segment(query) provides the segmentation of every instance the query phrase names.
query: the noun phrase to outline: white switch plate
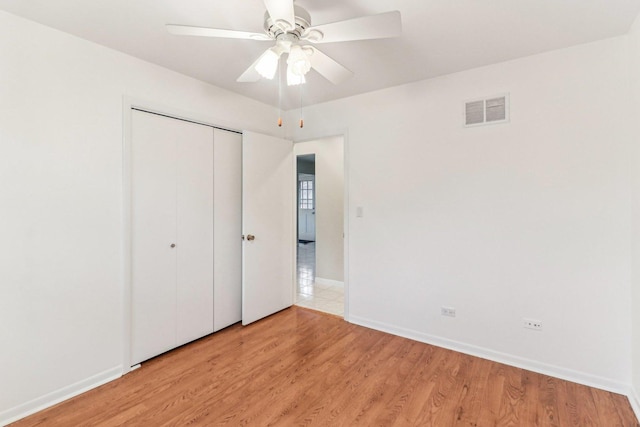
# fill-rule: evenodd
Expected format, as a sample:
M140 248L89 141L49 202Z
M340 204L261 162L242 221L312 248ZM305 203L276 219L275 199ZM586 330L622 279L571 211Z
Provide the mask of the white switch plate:
M359 206L357 207L356 208L356 217L360 217L359 218L363 217L363 207Z

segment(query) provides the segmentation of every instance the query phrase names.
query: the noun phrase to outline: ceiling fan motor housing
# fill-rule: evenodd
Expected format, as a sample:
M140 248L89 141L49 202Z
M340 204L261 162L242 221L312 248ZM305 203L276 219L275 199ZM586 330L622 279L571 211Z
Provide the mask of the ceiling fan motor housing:
M275 40L287 39L291 40L292 36L296 40L303 38L309 39L309 35L305 32L311 25L311 18L309 13L303 8L294 4L295 22L295 28L291 29L289 23L282 21L273 21L268 12L265 12L264 23L264 30Z

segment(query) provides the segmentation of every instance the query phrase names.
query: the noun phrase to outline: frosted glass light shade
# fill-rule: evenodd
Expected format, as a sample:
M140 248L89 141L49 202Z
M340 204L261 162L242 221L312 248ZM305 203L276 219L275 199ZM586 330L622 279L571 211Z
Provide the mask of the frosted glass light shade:
M298 45L293 45L290 50L289 55L287 60L288 68L292 73L299 76L303 76L309 71L311 67L311 63L309 58L306 52Z
M289 86L293 86L302 84L306 83L306 80L304 75L299 75L293 72L292 67L288 65L287 70L287 85Z
M277 70L280 55L272 48L263 53L255 67L256 71L263 77L267 79L273 79Z

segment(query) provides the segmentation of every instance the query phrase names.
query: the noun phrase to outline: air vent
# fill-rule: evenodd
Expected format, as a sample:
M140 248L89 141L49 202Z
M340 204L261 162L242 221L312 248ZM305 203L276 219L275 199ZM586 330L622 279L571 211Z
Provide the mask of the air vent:
M484 118L484 101L483 100L479 101L466 102L465 106L465 125L472 125L484 123L485 119Z
M508 106L509 102L508 95L500 95L478 100L467 101L465 104L465 113L464 118L466 127L487 124L499 123L508 121Z

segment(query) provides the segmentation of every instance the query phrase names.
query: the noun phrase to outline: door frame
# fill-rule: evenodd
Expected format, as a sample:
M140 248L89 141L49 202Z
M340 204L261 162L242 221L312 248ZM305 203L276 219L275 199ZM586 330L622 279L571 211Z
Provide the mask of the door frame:
M212 123L211 119L194 112L181 110L152 101L127 96L123 96L122 107L123 138L122 147L123 151L122 158L122 219L123 223L122 230L122 296L122 332L123 336L122 351L122 376L138 367L131 367L131 350L132 302L131 296L132 284L131 278L132 264L131 238L132 228L131 208L132 187L131 160L132 136L132 110L139 110L172 118L209 126L215 128L242 134L242 131L231 127Z
M349 322L349 285L350 281L349 276L349 238L350 234L349 223L349 150L349 144L348 129L334 130L327 133L322 133L317 136L309 137L297 140L293 140L294 144L320 140L335 137L343 137L343 221L343 233L344 231L343 246L344 270L343 272L344 292L344 320ZM292 179L297 189L297 168L295 168ZM294 254L297 254L297 238L294 247ZM296 294L298 289L293 289ZM297 267L297 263L294 263L294 267ZM297 272L294 272L297 278Z

